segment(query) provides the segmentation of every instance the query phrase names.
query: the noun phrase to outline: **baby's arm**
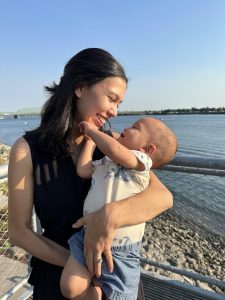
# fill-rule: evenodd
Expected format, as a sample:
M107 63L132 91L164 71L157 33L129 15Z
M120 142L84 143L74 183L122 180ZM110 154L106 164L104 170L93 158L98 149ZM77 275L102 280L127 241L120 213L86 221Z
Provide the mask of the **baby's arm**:
M92 140L91 139L87 139L85 142L78 159L76 168L77 172L78 175L82 178L91 178L91 177L93 173L92 161L92 157L94 150L96 146Z
M133 169L141 171L145 170L145 169L144 165L140 162L130 149L129 149L122 145L114 138L98 130L98 128L90 123L83 121L79 125L83 133L84 134L91 138L100 150L113 161L121 165L126 168Z

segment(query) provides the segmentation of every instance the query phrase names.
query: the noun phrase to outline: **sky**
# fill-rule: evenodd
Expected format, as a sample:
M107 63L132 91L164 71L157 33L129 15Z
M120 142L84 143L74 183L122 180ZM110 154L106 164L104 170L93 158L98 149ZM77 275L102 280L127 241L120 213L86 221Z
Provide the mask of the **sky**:
M114 55L123 65L129 79L127 92L120 111L141 110L153 110L200 107L225 107L225 0L115 0L111 1L103 0L41 0L37 1L23 0L0 1L0 112L15 111L29 107L41 107L46 100L48 96L44 91L44 86L59 80L66 62L75 54L82 49L90 47L104 48Z

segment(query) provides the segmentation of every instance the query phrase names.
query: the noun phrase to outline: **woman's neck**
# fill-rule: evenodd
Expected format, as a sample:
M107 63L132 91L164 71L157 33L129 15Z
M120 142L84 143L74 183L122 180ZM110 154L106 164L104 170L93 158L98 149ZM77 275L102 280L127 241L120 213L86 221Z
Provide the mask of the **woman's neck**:
M76 124L76 126L73 126L73 127L69 136L67 142L70 148L70 153L71 151L72 155L76 155L75 156L79 154L83 144L84 138L85 137L81 134L79 129Z
M68 138L68 142L74 144L72 143L76 143L78 142L79 144L79 141L83 136L80 131L78 127L78 124L76 123L74 123Z

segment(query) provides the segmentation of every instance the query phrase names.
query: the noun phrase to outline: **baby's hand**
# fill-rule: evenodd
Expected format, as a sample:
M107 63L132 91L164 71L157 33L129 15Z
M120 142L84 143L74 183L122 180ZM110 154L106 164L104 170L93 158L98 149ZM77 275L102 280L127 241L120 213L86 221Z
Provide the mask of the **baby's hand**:
M83 121L79 123L78 126L79 128L81 133L88 136L90 132L90 131L94 130L98 130L97 126L94 125L86 121Z

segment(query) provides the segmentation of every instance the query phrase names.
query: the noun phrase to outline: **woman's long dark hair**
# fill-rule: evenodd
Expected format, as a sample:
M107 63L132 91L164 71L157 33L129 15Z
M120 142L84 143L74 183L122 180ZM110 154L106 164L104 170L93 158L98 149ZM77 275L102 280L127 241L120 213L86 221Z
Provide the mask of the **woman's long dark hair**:
M103 49L95 48L89 48L81 51L70 59L65 66L64 71L59 84L53 83L53 86L46 86L45 88L51 95L50 97L44 105L41 114L41 124L36 130L40 135L39 143L42 150L46 151L52 155L59 156L65 156L69 154L69 150L66 144L66 141L71 131L74 121L76 110L76 97L74 93L77 88L85 86L90 86L106 78L106 77L115 76L123 78L127 82L128 80L124 70L120 63L109 53Z

